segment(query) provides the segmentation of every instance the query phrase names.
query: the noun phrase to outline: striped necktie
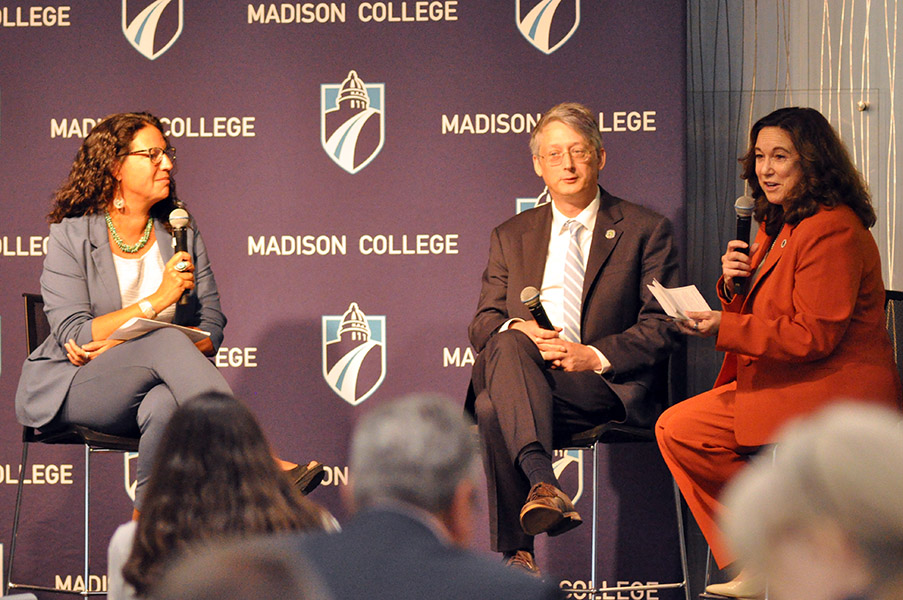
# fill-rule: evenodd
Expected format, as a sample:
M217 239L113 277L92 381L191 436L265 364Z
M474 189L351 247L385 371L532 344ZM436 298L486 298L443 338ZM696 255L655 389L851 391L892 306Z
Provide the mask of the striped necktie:
M569 220L564 224L571 234L564 268L563 297L563 310L564 320L562 337L572 342L580 343L580 325L582 296L585 268L580 243L580 234L585 229L581 223L575 220Z

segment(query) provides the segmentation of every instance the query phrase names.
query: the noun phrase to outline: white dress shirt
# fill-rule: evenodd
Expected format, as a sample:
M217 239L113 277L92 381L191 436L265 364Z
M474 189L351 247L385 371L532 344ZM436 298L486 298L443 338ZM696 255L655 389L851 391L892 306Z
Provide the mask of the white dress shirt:
M563 322L564 271L571 234L565 224L569 221L578 220L585 227L580 236L580 243L584 270L591 247L594 229L600 203L600 192L597 187L596 198L573 219L566 217L555 205L554 200L551 204L552 216L551 232L540 294L542 305L552 324L558 326ZM596 353L603 367L594 371L601 375L611 368L611 363L596 347L588 346ZM502 326L501 331L507 330L511 323L520 319L511 319Z

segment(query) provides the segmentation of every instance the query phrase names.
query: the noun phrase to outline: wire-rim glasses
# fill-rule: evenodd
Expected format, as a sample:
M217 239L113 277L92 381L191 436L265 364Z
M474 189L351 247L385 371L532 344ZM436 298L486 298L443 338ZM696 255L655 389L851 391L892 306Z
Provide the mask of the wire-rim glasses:
M145 149L129 151L121 156L136 155L140 155L147 156L150 160L152 164L156 166L160 164L164 155L165 154L174 165L176 161L176 149L170 146L165 149L157 147L153 147Z

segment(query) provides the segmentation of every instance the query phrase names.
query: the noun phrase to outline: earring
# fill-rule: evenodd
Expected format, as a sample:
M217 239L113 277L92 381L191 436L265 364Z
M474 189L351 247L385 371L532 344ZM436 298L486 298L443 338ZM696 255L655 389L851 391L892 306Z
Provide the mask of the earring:
M121 211L126 203L122 197L118 197L116 198L115 198L113 203L115 208Z

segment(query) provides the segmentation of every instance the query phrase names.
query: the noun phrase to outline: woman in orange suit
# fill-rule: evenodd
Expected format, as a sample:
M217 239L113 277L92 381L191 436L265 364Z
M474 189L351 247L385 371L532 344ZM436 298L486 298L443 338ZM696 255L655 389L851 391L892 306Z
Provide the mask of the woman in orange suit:
M899 407L900 384L884 322L884 290L878 249L868 229L877 221L866 186L833 128L818 111L808 108L782 108L759 120L751 130L749 151L740 160L755 203L755 217L760 226L752 247L742 240L730 241L722 258L722 275L717 288L723 311L687 312L688 320L678 322L684 333L703 337L716 336L716 348L727 353L713 389L678 404L663 413L656 426L656 436L664 458L721 567L733 562L724 546L715 519L721 509L720 492L759 447L770 442L781 424L843 398ZM761 596L766 582L742 569L734 581L708 586L708 593L741 598Z

